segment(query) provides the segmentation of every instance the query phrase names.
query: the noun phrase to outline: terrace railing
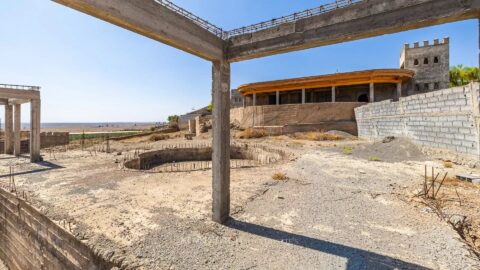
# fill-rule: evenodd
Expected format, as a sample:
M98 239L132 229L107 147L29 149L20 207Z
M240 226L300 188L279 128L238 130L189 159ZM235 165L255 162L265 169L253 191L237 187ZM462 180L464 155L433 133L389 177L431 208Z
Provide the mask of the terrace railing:
M234 29L229 31L225 31L221 28L211 23L176 5L168 0L153 0L157 3L182 16L186 18L220 38L225 40L235 36L259 31L275 27L285 23L293 22L318 15L324 13L343 8L363 1L364 0L337 0L334 2L300 12L278 18L239 28Z
M36 91L40 90L40 87L36 86L17 85L8 84L0 84L0 88L7 89L24 90L36 90Z
M293 22L325 13L330 12L334 10L343 8L363 1L364 0L336 0L335 2L327 4L300 12L297 12L290 15L284 16L267 21L262 22L248 26L243 27L231 30L227 32L227 38L239 35L256 32L258 31L275 27L285 23Z

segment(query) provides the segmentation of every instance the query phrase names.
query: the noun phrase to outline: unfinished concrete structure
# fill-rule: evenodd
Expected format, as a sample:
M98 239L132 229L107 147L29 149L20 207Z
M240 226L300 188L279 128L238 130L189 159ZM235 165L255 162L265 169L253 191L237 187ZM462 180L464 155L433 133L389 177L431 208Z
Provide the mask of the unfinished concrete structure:
M101 0L53 0L60 3L156 40L201 57L212 62L213 121L213 220L223 222L229 217L230 197L229 189L230 179L229 175L230 115L230 63L238 61L343 42L393 33L439 24L480 17L480 0L420 0L416 1L404 0L391 1L379 0L342 0L310 10L255 25L226 32L202 19L166 0L105 1Z
M21 104L30 103L31 107L30 118L30 156L31 162L36 162L41 160L40 151L40 110L41 104L39 87L33 86L10 85L0 84L0 98L5 108L5 142L4 144L5 154L13 154L16 156L20 156L21 152Z
M410 81L405 90L407 95L417 94L419 93L448 88L449 84L449 69L450 65L449 46L449 38L444 38L441 43L438 39L434 40L432 45L429 41L424 41L421 46L419 42L415 42L412 46L409 44L405 44L402 50L400 60L400 68L410 70L415 71L415 75L412 81Z

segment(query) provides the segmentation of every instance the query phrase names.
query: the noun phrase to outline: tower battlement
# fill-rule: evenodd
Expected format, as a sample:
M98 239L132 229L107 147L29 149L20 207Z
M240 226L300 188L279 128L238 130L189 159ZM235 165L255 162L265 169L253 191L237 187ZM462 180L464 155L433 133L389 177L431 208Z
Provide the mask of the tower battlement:
M435 38L431 44L430 41L426 40L421 43L419 42L415 42L411 44L407 43L404 44L404 49L421 48L439 45L445 45L449 44L449 37L444 37L441 41L437 38L436 40Z

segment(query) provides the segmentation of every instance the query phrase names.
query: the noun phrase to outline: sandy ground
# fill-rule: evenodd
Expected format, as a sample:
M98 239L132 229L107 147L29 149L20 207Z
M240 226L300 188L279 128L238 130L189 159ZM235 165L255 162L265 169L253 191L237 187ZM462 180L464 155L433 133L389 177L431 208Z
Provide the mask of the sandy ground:
M364 142L357 141L341 142L306 142L279 137L274 139L261 139L254 142L285 148L295 154L296 158L278 164L260 167L231 170L232 219L224 226L211 222L211 171L199 171L184 173L151 173L122 170L117 162L126 151L140 148L154 149L171 141L135 144L113 143L112 148L116 150L111 154L88 151L70 151L65 153L45 154L45 163L29 165L27 159L0 158L2 177L0 181L8 182L8 164L16 164L16 180L20 190L27 190L30 198L43 212L56 221L68 220L72 225L72 232L79 235L87 242L95 245L114 257L144 269L416 269L479 269L479 261L454 229L426 207L417 206L405 199L409 191L421 185L423 180L422 174L425 162L440 165L431 161L370 161L365 157L344 154L341 150L344 145L364 146ZM286 173L290 179L286 181L272 180L271 176L278 172Z
M8 269L2 260L0 260L0 270L8 270Z

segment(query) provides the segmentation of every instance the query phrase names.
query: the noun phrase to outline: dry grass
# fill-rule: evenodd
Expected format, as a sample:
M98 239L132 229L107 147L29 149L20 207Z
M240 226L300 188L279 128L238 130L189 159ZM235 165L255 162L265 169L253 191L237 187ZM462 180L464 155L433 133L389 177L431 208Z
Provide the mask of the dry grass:
M345 138L339 135L329 133L317 131L312 131L314 132L301 132L295 133L290 135L291 138L304 140L317 141L335 141L342 140Z
M342 153L346 155L352 155L353 153L353 147L349 146L343 146L342 149L343 149Z
M287 175L284 173L276 173L272 175L272 179L279 181L284 181L288 179Z
M169 135L163 134L155 134L150 136L150 141L158 141L165 140L170 138Z
M269 136L269 134L267 130L263 129L260 129L248 128L239 134L239 138L241 139L245 139L258 138Z
M371 156L367 159L370 161L378 162L381 161L380 158L379 158L375 156Z

